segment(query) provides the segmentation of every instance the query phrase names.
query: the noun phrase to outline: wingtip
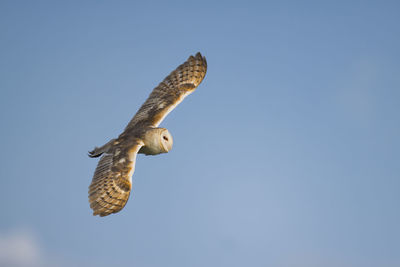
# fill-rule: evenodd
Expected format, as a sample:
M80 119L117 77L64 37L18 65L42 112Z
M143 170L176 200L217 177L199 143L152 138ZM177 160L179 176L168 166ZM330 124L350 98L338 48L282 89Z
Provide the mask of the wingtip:
M195 54L195 58L202 60L206 59L205 58L201 53L202 52L198 52Z
M206 57L201 54L201 52L197 52L195 55L195 58L204 62L204 64L207 68L207 62Z

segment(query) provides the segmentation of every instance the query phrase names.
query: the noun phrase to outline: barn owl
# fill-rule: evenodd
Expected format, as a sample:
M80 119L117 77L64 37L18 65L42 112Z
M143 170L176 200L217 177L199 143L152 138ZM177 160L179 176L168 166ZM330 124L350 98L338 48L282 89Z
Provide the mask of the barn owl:
M119 212L126 204L128 200L132 186L132 177L135 167L136 154L154 155L165 153L171 150L173 142L172 136L167 129L158 127L162 121L187 95L191 94L204 79L207 69L207 63L205 58L199 52L194 56L190 56L187 60L173 71L154 89L135 115L118 138L110 140L108 143L89 152L89 157L97 157L101 156L97 166L89 188L89 202L94 215L105 216Z

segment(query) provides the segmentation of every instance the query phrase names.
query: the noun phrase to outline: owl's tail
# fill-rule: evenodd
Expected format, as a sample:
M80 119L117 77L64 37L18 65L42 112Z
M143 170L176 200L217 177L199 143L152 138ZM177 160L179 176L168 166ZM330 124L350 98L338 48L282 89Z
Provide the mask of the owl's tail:
M109 151L112 147L113 146L116 139L113 139L104 145L100 147L96 147L91 151L88 152L88 156L92 158L98 157L102 155L104 153Z

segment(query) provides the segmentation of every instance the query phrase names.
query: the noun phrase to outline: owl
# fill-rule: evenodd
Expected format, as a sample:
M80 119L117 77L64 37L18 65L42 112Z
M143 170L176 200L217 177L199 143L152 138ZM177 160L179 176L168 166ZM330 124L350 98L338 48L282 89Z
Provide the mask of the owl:
M116 139L112 139L108 143L89 152L89 156L93 158L102 156L101 157L95 170L89 189L89 202L94 215L105 216L119 212L126 204L130 195L132 184L132 177L135 167L135 162L137 154L156 155L169 152L172 148L173 142L173 138L167 129L158 127L163 120L183 99L194 91L205 77L207 69L207 63L205 58L199 52L194 56L190 56L187 60L173 71L154 89L124 130Z

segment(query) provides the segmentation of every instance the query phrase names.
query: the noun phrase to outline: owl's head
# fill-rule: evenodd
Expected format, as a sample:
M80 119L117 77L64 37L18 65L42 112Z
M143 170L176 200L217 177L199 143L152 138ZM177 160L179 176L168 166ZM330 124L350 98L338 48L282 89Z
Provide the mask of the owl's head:
M171 135L167 129L163 128L153 128L146 131L143 137L144 146L139 150L139 153L142 153L148 155L156 155L162 153L166 153L172 149L173 141L173 139Z

